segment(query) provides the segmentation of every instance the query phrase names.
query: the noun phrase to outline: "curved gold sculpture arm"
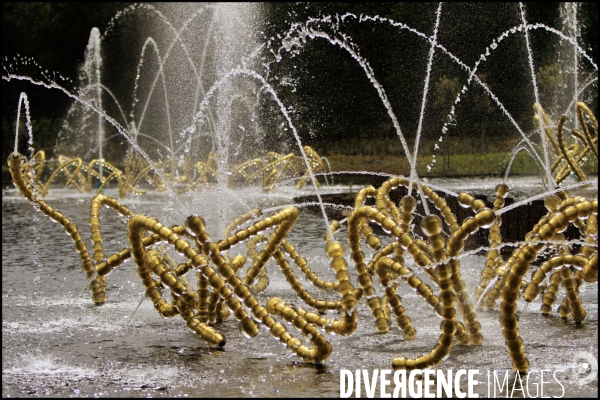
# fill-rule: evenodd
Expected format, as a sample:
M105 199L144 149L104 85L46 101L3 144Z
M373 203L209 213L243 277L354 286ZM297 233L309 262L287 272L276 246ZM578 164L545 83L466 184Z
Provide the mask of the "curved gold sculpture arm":
M190 261L197 268L208 268L205 258L199 254L184 240L172 230L159 223L156 219L140 215L135 215L129 220L128 238L131 245L131 252L138 269L138 273L146 289L146 294L153 302L158 311L165 316L171 316L175 311L173 307L169 307L162 298L156 281L150 276L153 272L160 276L162 281L177 294L186 305L181 315L188 325L192 329L210 345L217 347L224 347L226 340L224 336L196 318L193 312L186 307L195 307L200 303L197 293L188 290L173 273L163 266L162 259L156 251L150 250L146 251L143 241L144 232L151 232L170 244Z
M253 182L260 174L260 182L263 183L264 181L265 168L265 164L263 160L259 158L255 158L247 161L233 168L231 176L228 179L228 186L230 186L236 177L236 173L240 175L249 183ZM253 167L257 167L259 170L250 174L246 171Z
M581 166L585 160L590 150L598 159L598 152L597 148L598 138L597 134L598 130L597 120L589 108L583 102L578 102L575 107L578 121L582 131L571 130L571 135L579 140L583 147L576 143L567 145L564 136L564 126L566 121L566 117L562 115L557 124L557 134L552 130L550 121L543 109L538 103L534 104L534 122L537 127L540 127L540 123L538 113L540 113L544 122L544 130L548 141L551 145L555 158L552 163L551 168L551 173L555 175L554 179L557 184L561 183L573 172L579 181L588 180ZM591 122L592 126L596 133L596 137L592 137L587 125L586 118Z
M94 267L86 247L75 225L60 213L48 205L33 193L31 181L28 184L22 174L22 166L26 160L18 153L9 154L8 162L13 181L21 193L30 203L34 203L38 205L41 212L61 225L66 232L70 235L74 243L75 248L79 254L82 262L82 268L88 279L94 274Z
M292 244L284 240L281 245L286 253L287 253L294 262L296 266L303 274L308 281L315 287L322 290L329 291L337 290L339 285L339 281L324 281L317 276L311 269L308 265L305 258L301 257Z
M459 223L443 198L425 185L419 186L426 200L434 205L440 215L428 213L421 220L421 230L428 240L419 240L410 227L416 212L416 200L411 196L403 196L398 207L388 198L390 190L409 183L404 177L391 178L377 190L371 187L359 191L354 210L347 219L350 258L355 265L359 287L353 286L342 244L326 236L325 250L336 278L325 282L314 273L287 238L298 217L298 210L291 206L232 233L260 212L244 215L228 224L225 239L215 244L206 232L204 221L198 216L190 216L183 226L166 227L152 217L134 214L116 200L102 194L95 195L90 206L90 228L94 250L92 258L73 223L39 199L30 180L35 174L24 176L24 158L12 153L8 160L13 180L23 196L38 209L60 224L73 240L88 278L98 274L90 283L93 301L99 305L106 301L106 276L132 256L149 298L163 317L170 318L179 314L188 327L211 346L223 347L226 338L206 323L225 320L231 312L239 320L240 332L247 337L256 337L261 323L278 340L307 362L323 362L332 352L331 346L317 328L344 336L355 332L358 320L357 303L364 295L373 315L378 332L388 332L393 314L406 339L414 338L416 333L399 296L403 282L417 292L443 319L437 343L428 354L414 359L401 357L392 359L393 368L421 369L437 365L450 354L454 339L460 344L482 344L481 327L470 304L461 274L459 261L467 238L479 229L489 229L490 247L479 290L493 286L486 296L480 295L489 307L501 295L500 321L507 348L515 370L525 372L529 366L519 334L515 303L522 290L527 302L532 302L544 292L546 277L552 272L547 290L542 297L542 314L549 314L561 284L567 294L557 313L563 318L572 317L578 325L587 317L579 296L579 287L586 282L598 282L597 230L597 200L589 201L580 197L570 197L563 191L545 200L548 211L524 238L528 242L520 246L504 264L500 255L501 237L498 228L501 218L495 213L503 207L508 187L503 184L497 186L493 212L484 203L463 192L457 197L460 205L473 211L474 215ZM336 320L286 304L281 299L271 298L264 307L254 295L259 287L265 288L268 276L264 266L272 257L277 263L297 296L316 311L339 310L340 318ZM105 259L100 226L100 210L104 204L127 218L129 247ZM319 300L304 289L290 267L287 255L313 285L321 290L336 290L340 296L338 301ZM585 238L579 254L573 254L561 233L572 222ZM439 296L406 266L405 256L410 256L440 290ZM528 283L523 278L544 249L554 249L559 253L543 261ZM245 240L251 264L245 276L241 276L247 259L242 253L229 258L228 251ZM273 316L281 318L295 327L311 342L311 347L292 335ZM392 238L392 242L380 248L380 240L372 228L376 225ZM378 250L369 261L361 248L363 236L369 246ZM198 289L193 289L185 275L195 269ZM168 249L177 250L187 261L176 264ZM376 274L384 296L376 292L372 277ZM66 170L69 179L73 182L83 176L79 170L72 174ZM162 295L164 288L169 288L172 297L169 302ZM330 224L332 233L340 229L340 222L334 221ZM364 206L367 197L375 197L375 206ZM126 178L119 187L131 187L132 179ZM443 222L448 226L451 235L442 234ZM132 164L125 169L133 174L138 167ZM463 314L464 324L457 320L457 309ZM498 275L495 282L487 284L494 272ZM259 251L256 244L265 241L265 247ZM66 164L74 161L63 157L61 163Z
M307 362L320 363L326 360L332 352L332 348L323 335L319 332L315 326L307 321L307 314L301 315L294 309L284 304L282 299L276 298L271 298L267 304L267 311L271 314L278 315L301 331L303 335L311 341L314 347L310 348L306 346L298 339L294 338L286 331L284 326L274 321L273 318L267 316L263 320L265 324L270 330L272 335L285 343L287 347Z
M32 158L37 164L33 166L34 174L33 181L41 187L43 185L42 180L42 174L46 165L46 156L44 150L39 150L34 154ZM26 166L29 164L25 164L25 168Z
M310 295L310 293L304 289L302 285L296 277L293 271L289 266L288 262L286 261L283 253L281 250L277 250L274 254L274 258L292 289L301 300L310 307L314 308L319 311L332 310L342 310L343 308L340 301L325 301L316 299Z
M246 242L247 252L248 258L254 263L258 259L258 255L257 244L261 242L268 242L268 237L262 233L251 238ZM250 289L253 294L257 294L263 292L267 287L269 283L269 280L265 266L260 271L256 279L258 281L254 284L249 286Z
M40 193L40 197L45 197L48 192L49 187L52 182L61 171L64 171L67 176L67 181L66 186L68 186L72 183L74 183L74 179L77 177L79 172L82 168L82 160L79 158L75 158L60 164L58 168L53 172L42 189ZM70 173L67 168L73 163L76 167L74 172Z
M551 127L552 125L550 120L541 105L537 103L534 103L534 118L534 124L538 127L540 127L539 115L541 113L544 125L544 130L547 140L551 143L551 148L555 156L559 156L561 153L555 134Z
M564 141L563 128L566 121L567 120L565 116L562 116L559 120L558 124L557 133L557 139L559 143L562 154L572 171L576 174L579 181L583 181L587 180L587 177L568 149Z
M576 105L576 111L580 126L586 139L581 141L587 144L590 148L594 154L597 159L598 157L597 139L598 135L598 124L597 120L589 108L582 102L578 102ZM587 116L590 120L595 131L596 135L596 142L593 141L590 133L587 126L584 116Z
M525 372L529 369L529 362L526 358L518 328L518 319L516 315L516 302L518 298L523 276L527 273L529 266L536 258L538 254L545 246L543 242L552 239L556 233L564 231L568 225L578 219L587 217L592 214L597 215L598 204L596 200L591 202L586 200L581 201L571 198L563 201L555 212L549 214L544 223L540 224L538 229L533 231L528 239L529 243L519 247L507 265L509 272L502 290L502 302L500 306L501 314L500 322L503 328L503 333L508 351L513 361L514 370ZM571 279L566 287L570 300L575 298L573 294L573 283ZM570 278L571 271L564 268L565 272L560 273L561 280Z
M497 215L496 218L496 223L489 228L488 241L490 245L490 249L487 253L487 260L485 266L482 271L479 286L476 291L476 298L479 300L484 293L485 289L489 284L493 276L498 273L497 270L503 264L503 259L499 249L499 247L502 241L502 236L500 232L500 226L502 222L501 216ZM500 210L505 205L505 198L507 195L509 190L508 185L503 183L496 186L496 196L493 204L494 206L493 211L495 212Z

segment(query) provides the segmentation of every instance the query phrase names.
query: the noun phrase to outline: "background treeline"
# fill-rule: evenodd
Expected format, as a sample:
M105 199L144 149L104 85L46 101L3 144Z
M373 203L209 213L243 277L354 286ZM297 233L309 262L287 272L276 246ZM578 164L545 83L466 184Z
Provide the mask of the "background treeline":
M78 69L84 61L84 53L93 27L98 27L102 32L116 13L132 3L99 2L2 2L2 59L3 65L12 63L14 56L32 57L40 66L49 71L55 71L76 81L78 76ZM54 146L57 136L72 100L59 91L37 87L27 82L9 81L2 80L2 148L3 166L14 145L14 127L17 114L17 108L20 92L27 93L32 111L32 125L34 133L34 148L51 151Z
M304 137L311 138L314 145L326 154L329 149L336 152L394 154L401 152L395 129L372 85L358 64L345 51L322 40L308 40L298 56L284 58L280 63L273 65L274 75L287 73L298 82L296 87L288 89L286 96L293 97L297 113L314 122L300 128ZM413 141L417 130L426 71L429 44L418 36L387 24L358 22L347 17L341 28L373 70L377 80L385 90L404 134L409 142ZM472 67L492 41L509 28L522 24L518 3L443 3L437 40L468 66ZM533 130L532 107L534 99L526 49L522 33L505 40L491 56L489 62L482 63L477 75L496 94L525 132ZM413 28L428 35L432 35L438 3L351 3L341 7L335 3L311 3L306 7L288 3L281 3L266 10L270 26L266 36L274 36L287 30L292 21L303 21L323 15L341 15L346 11L358 15L375 15L406 23ZM450 134L470 138L468 145L454 146L456 151L489 151L488 146L497 143L494 136L502 136L515 129L478 85L471 85L466 95L461 96L459 124ZM440 136L441 128L458 93L467 79L467 73L437 49L433 62L425 116L421 130L427 143L421 151L427 153ZM549 110L553 103L569 101L571 93L564 76L566 66L558 65L557 59L568 57L561 48L557 36L537 31L530 34L542 105ZM597 4L581 3L578 10L581 46L597 61ZM560 3L526 3L528 23L541 23L562 30ZM597 94L586 99L597 110ZM370 143L375 138L381 145ZM331 34L323 23L323 30Z
M286 56L279 62L270 64L271 83L284 77L295 84L275 86L284 103L293 105L301 136L321 152L368 153L402 153L392 123L363 70L345 51L322 40L307 41L297 56ZM10 64L14 55L31 56L44 68L76 80L92 26L104 32L114 14L133 3L19 3L3 2L2 7L2 42L3 64ZM343 32L350 37L355 48L368 62L378 81L384 88L409 142L413 141L418 124L429 46L423 39L385 24L361 23L349 18L343 24ZM518 3L446 3L443 8L437 40L467 65L472 67L486 47L505 30L521 23ZM283 35L294 22L305 22L308 18L347 13L377 15L406 23L427 36L432 34L438 3L264 3L263 7L264 39ZM29 83L2 80L3 161L12 149L17 104L20 91L27 92L32 109L35 149L51 150L70 103L65 94L33 86ZM530 77L522 73L528 62L524 46L520 57L515 58L515 44L499 48L493 55L497 59L482 66L478 75L499 97L521 126L532 130L532 95L523 95L531 83ZM480 88L473 86L461 100L460 129L454 129L451 135L469 137L470 149L491 151L503 146L496 138L502 136L510 126ZM466 79L466 73L437 51L434 61L426 113L422 128L425 153L430 152L440 134L440 129L456 96ZM560 66L556 64L557 40L551 35L531 34L542 102L555 101L562 91L554 87L560 84ZM580 3L578 14L582 46L597 63L597 2ZM528 23L538 22L561 29L560 3L526 3ZM123 32L122 45L137 51L134 32ZM124 65L112 73L135 74L135 66ZM597 95L590 105L597 111ZM132 88L114 88L127 94ZM365 145L376 140L384 146ZM454 146L456 152L466 147Z

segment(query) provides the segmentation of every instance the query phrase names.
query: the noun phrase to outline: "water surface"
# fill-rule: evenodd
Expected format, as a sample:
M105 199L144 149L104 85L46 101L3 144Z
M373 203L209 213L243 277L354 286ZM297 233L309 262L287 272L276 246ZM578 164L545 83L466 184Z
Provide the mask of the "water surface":
M369 308L361 301L359 308L360 317L357 331L349 337L327 336L334 349L330 358L322 365L305 364L262 329L256 339L246 339L239 333L237 323L232 317L216 327L228 338L224 350L212 349L187 329L181 318L163 319L146 299L132 316L143 295L144 290L131 259L107 277L108 301L104 306L94 306L72 241L61 227L33 209L14 189L4 189L2 199L2 397L26 396L123 397L196 396L338 397L340 392L340 369L391 369L391 359L399 356L416 357L428 352L438 342L440 318L405 284L397 291L417 331L417 339L407 342L395 324L387 334L377 334ZM543 317L536 302L520 317L521 333L532 369L556 370L571 363L576 352L585 351L598 357L598 287L596 283L582 285L581 297L588 316L581 327L561 320L555 313L565 294L561 287L551 317ZM498 309L478 312L484 338L483 346L454 346L450 356L438 369L479 369L481 373L476 393L487 397L487 370L505 371L512 368L500 330ZM281 189L268 195L244 190L233 193L239 201L232 203L232 193L220 193L221 204L204 191L183 195L186 206L206 219L210 234L216 239L222 226L249 207L271 207L290 203L297 192ZM324 250L324 224L319 217L301 211L300 218L288 239L307 260L312 269L324 279L333 279ZM88 208L91 195L57 188L45 200L75 223L89 247ZM167 224L182 223L185 218L164 193L122 199L133 211L150 215ZM100 215L106 255L126 247L126 221L105 208ZM271 282L266 292L257 297L263 305L275 295L302 307L276 265L271 260L267 265ZM462 274L470 291L474 291L485 262L485 255L471 255L462 260ZM570 373L558 375L568 397L598 397L598 379L585 386L578 386ZM561 396L561 387L555 383L545 384L545 396ZM485 188L495 188L484 182L462 181L463 186ZM533 194L534 181L523 180L521 191ZM460 182L446 181L445 187L459 191ZM306 284L305 288L318 297L327 297ZM233 248L230 255L245 251L245 247ZM419 277L429 283L424 273L418 272ZM188 276L195 285L195 278L191 272ZM337 237L344 242L344 231Z

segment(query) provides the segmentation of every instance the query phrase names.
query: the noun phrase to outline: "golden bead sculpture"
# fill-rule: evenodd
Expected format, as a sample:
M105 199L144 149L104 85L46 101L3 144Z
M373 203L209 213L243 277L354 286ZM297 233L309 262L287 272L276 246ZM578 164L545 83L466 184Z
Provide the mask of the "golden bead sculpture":
M598 156L598 124L597 120L589 108L583 102L578 102L575 107L580 128L582 132L574 129L570 131L571 136L578 139L579 143L575 143L569 146L564 139L564 126L567 120L565 116L561 116L557 124L557 133L552 128L552 123L543 109L538 103L534 104L534 122L537 127L541 126L539 115L542 116L543 125L546 138L551 145L550 148L554 157L551 170L555 177L556 183L562 183L572 172L577 177L578 181L586 181L587 177L581 167L582 164L590 152L597 160ZM593 138L588 126L588 120L596 134Z
M495 224L489 228L489 234L488 238L490 246L490 249L487 254L487 260L484 269L482 270L480 284L476 292L476 298L480 298L491 279L497 271L503 261L499 249L502 239L500 231L500 226L502 222L501 216L497 216ZM505 183L497 185L496 190L496 197L494 201L494 211L498 211L504 206L505 202L504 198L508 195L508 187Z
M529 365L519 333L516 311L516 302L521 293L522 279L528 271L532 262L537 258L539 253L547 246L546 242L553 240L558 233L566 230L569 223L597 216L597 200L590 201L577 197L563 199L559 204L556 199L561 196L546 201L550 211L547 216L543 217L528 236L528 244L521 245L513 254L506 264L506 273L501 293L502 301L500 305L501 315L500 321L502 326L507 348L513 361L513 368L518 371L527 372ZM527 285L524 290L525 300L531 302L538 296L540 290L538 286L550 270L554 270L547 292L543 296L542 314L549 314L562 281L569 302L559 313L563 318L570 314L578 325L587 316L578 297L578 286L576 287L569 264L577 268L586 268L591 269L597 259L585 257L584 255L572 255L564 253L560 256L554 257L543 263L539 270L533 274L532 282Z
M72 158L61 155L58 156L58 166L52 170L43 151L39 151L33 156L33 179L41 188L39 196L43 198L47 195L51 184L56 182L61 174L65 174L67 187L71 186L82 192L90 192L93 187L97 194L101 194L111 181L116 181L120 198L126 197L127 192L139 195L147 192L137 186L143 179L158 191L167 190L163 177L175 186L175 191L180 194L201 187L208 187L210 183L216 181L217 173L217 157L211 152L206 162L198 161L192 169L193 162L186 157L176 162L172 160L156 163L154 167L132 153L128 153L124 160L125 168L124 172L105 160L95 159L86 164L80 157ZM288 175L297 180L296 188L300 188L310 179L310 175L302 158L292 153L281 155L269 152L265 158L271 158L271 162L266 162L261 158L253 159L233 167L228 182L229 187L241 177L248 184L260 183L264 190L271 190ZM310 167L313 173L325 173L330 172L329 166L317 152L308 146L304 146L304 150L307 155ZM51 171L45 183L41 177L46 173L45 169ZM107 172L100 180L99 169ZM26 173L32 167L25 164Z
M12 153L7 160L10 168L13 181L23 197L45 215L52 219L61 225L64 229L71 237L74 243L75 248L79 254L82 262L82 268L88 278L94 275L94 266L86 247L75 225L70 222L68 218L64 217L61 213L49 206L36 195L33 191L34 183L26 181L22 173L22 166L26 164L25 158L21 155L17 153Z
M238 320L241 334L249 339L255 337L262 326L274 337L305 362L325 362L333 350L324 333L345 336L355 333L359 319L357 304L364 299L372 314L376 332L387 333L394 317L406 340L416 339L417 332L401 300L402 290L414 290L442 319L438 341L429 353L415 358L395 357L391 362L394 369L422 369L437 365L449 356L453 345L482 345L481 327L467 295L468 291L461 276L460 259L467 237L481 229L488 229L490 246L479 289L493 285L484 300L489 307L500 296L500 322L508 353L516 371L527 371L529 365L519 332L516 301L522 294L528 303L542 297L542 314L549 314L562 284L566 297L558 311L560 316L582 323L587 315L578 295L581 284L597 281L597 202L560 192L546 199L548 213L534 226L523 244L504 262L501 256L500 216L496 214L503 206L508 187L503 184L497 187L493 211L467 193L460 193L459 204L473 211L473 215L459 223L443 198L426 185L419 185L426 200L432 204L434 212L422 217L420 226L426 240L420 238L410 229L417 215L417 202L413 196L404 196L397 205L390 199L389 192L411 183L404 177L391 178L378 188L368 187L358 192L354 209L347 219L347 243L351 265L344 256L346 245L327 234L324 248L336 279L323 281L287 239L298 217L298 209L290 206L265 217L258 209L237 218L227 227L224 240L213 241L207 233L204 219L195 215L188 217L183 225L166 227L153 217L133 213L116 200L99 193L91 200L89 221L94 252L90 255L75 225L40 199L36 192L35 174L23 175L31 168L20 154L10 154L9 164L15 185L26 199L43 213L59 223L73 240L90 283L94 303L100 305L107 301L105 289L107 276L132 257L148 297L160 315L169 319L179 314L187 327L210 346L223 347L227 339L211 325L226 320L231 314ZM128 247L106 258L103 250L100 215L103 205L127 218ZM310 310L290 305L278 298L271 298L261 305L254 295L267 289L268 277L265 266L273 258L296 295ZM573 254L561 233L572 223L576 225L585 239L578 254ZM327 301L309 293L297 279L292 263L315 289L337 294L337 300ZM530 281L523 283L533 261L548 249L555 251L532 273ZM431 284L424 283L407 264L408 257L430 278ZM339 318L326 318L318 314L327 310L339 311ZM192 271L196 274L196 289L191 285L185 274ZM301 334L297 338L276 318L287 323ZM333 235L341 229L341 223L333 221L330 228ZM177 264L172 257L174 250L186 260ZM246 243L246 254L234 253L242 243ZM392 242L382 247L381 235L387 235ZM368 257L363 250L363 242L375 253ZM356 274L356 288L349 272L353 267ZM373 206L364 205L368 197L375 198ZM170 298L163 298L164 288L169 288ZM123 185L134 186L135 182L128 178ZM64 167L75 181L76 173ZM316 163L317 155L312 153L311 160ZM131 162L130 172L138 168ZM414 182L412 190L420 189Z

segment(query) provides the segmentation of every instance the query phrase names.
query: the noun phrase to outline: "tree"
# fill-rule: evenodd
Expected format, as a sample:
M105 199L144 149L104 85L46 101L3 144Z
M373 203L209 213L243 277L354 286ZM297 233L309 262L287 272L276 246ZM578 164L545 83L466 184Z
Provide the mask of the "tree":
M83 62L85 49L92 28L97 27L103 32L115 14L133 3L99 2L2 2L2 52L4 65L18 64L21 57L31 58L43 69L60 74L76 81L78 73L78 66ZM2 90L3 160L6 160L14 142L14 129L19 95L22 91L27 93L31 107L32 122L34 127L34 148L50 149L71 101L67 96L55 90L50 90L14 80L10 82L2 80ZM26 68L18 70L27 76ZM30 68L32 63L28 62Z
M558 63L553 63L539 67L536 74L539 88L539 94L542 107L547 108L556 103L556 100L561 89L564 85L564 78L559 66Z
M485 139L487 120L487 116L490 112L492 108L491 102L490 98L487 93L481 93L475 100L474 105L471 110L475 115L475 119L478 121L481 134L481 148L482 152L486 152L487 148ZM482 83L487 85L486 80L486 74L478 74L478 77Z
M435 87L434 91L435 95L434 105L442 122L451 122L447 120L452 118L450 113L460 89L459 77L450 78L444 75L435 83ZM447 137L442 142L443 156L442 169L443 167L442 173L446 175L446 167L450 168L449 149L449 141Z

